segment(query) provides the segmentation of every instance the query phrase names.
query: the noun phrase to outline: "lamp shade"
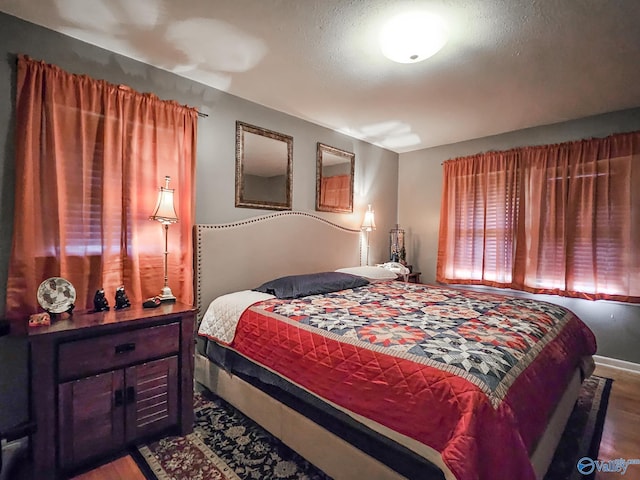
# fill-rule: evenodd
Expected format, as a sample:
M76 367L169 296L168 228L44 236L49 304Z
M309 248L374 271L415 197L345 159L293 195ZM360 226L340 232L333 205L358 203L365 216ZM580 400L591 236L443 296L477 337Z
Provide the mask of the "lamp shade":
M163 224L177 223L178 219L174 206L174 190L169 188L170 176L165 176L165 186L160 188L156 205L152 215L148 218L158 221Z
M361 226L361 230L369 232L376 229L374 214L374 212L371 207L371 205L368 205L368 209L365 213L365 215Z

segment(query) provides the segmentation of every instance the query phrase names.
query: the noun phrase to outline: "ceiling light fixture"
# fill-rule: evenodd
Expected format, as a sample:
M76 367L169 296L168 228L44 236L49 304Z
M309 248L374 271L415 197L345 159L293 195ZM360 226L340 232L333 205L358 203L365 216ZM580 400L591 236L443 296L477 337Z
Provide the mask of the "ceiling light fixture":
M436 54L447 42L446 26L443 20L435 14L424 12L412 12L398 15L390 19L384 26L380 33L379 39L382 52L390 60L400 63L414 63L422 61Z

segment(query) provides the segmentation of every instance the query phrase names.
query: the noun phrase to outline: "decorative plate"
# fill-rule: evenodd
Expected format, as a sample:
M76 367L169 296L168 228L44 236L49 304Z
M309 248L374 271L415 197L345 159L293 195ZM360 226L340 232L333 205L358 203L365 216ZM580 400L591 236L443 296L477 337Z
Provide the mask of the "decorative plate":
M71 283L65 279L60 277L52 277L42 282L39 287L37 293L37 298L40 305L44 310L50 313L63 313L70 309L74 304L76 297L76 293L75 289Z

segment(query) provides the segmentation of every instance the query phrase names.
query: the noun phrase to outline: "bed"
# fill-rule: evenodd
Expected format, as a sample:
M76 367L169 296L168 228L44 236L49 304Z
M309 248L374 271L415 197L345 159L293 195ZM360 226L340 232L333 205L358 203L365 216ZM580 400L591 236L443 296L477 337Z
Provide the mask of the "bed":
M581 380L593 370L589 359L596 349L593 335L572 313L552 304L446 288L405 283L390 279L354 284L348 282L363 277L333 272L341 267L359 265L362 256L360 232L344 228L308 213L285 212L227 225L196 226L196 296L202 322L196 356L196 380L241 410L334 478L441 478L462 480L500 476L523 479L543 477L577 395ZM291 299L277 298L282 283L267 285L263 293L249 290L283 275L288 289L292 278L312 282L311 294ZM317 283L335 280L337 274L346 282L316 294Z

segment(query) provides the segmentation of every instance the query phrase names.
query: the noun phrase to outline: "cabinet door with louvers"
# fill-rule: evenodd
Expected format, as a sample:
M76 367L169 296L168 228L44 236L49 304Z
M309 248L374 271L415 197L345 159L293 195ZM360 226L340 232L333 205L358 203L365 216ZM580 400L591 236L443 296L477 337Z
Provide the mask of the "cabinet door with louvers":
M178 360L177 355L139 365L128 367L125 372L125 401L127 405L125 412L126 418L125 425L127 442L157 433L178 423Z
M92 459L120 449L126 444L162 431L178 423L178 356L171 356L165 358L61 384L59 388L60 413L59 418L60 443L59 450L60 466L65 469L77 467Z
M124 442L124 399L123 395L124 370L115 370L109 372L61 384L59 388L59 425L60 439L59 450L60 466L66 469L80 465L93 458L120 449Z

